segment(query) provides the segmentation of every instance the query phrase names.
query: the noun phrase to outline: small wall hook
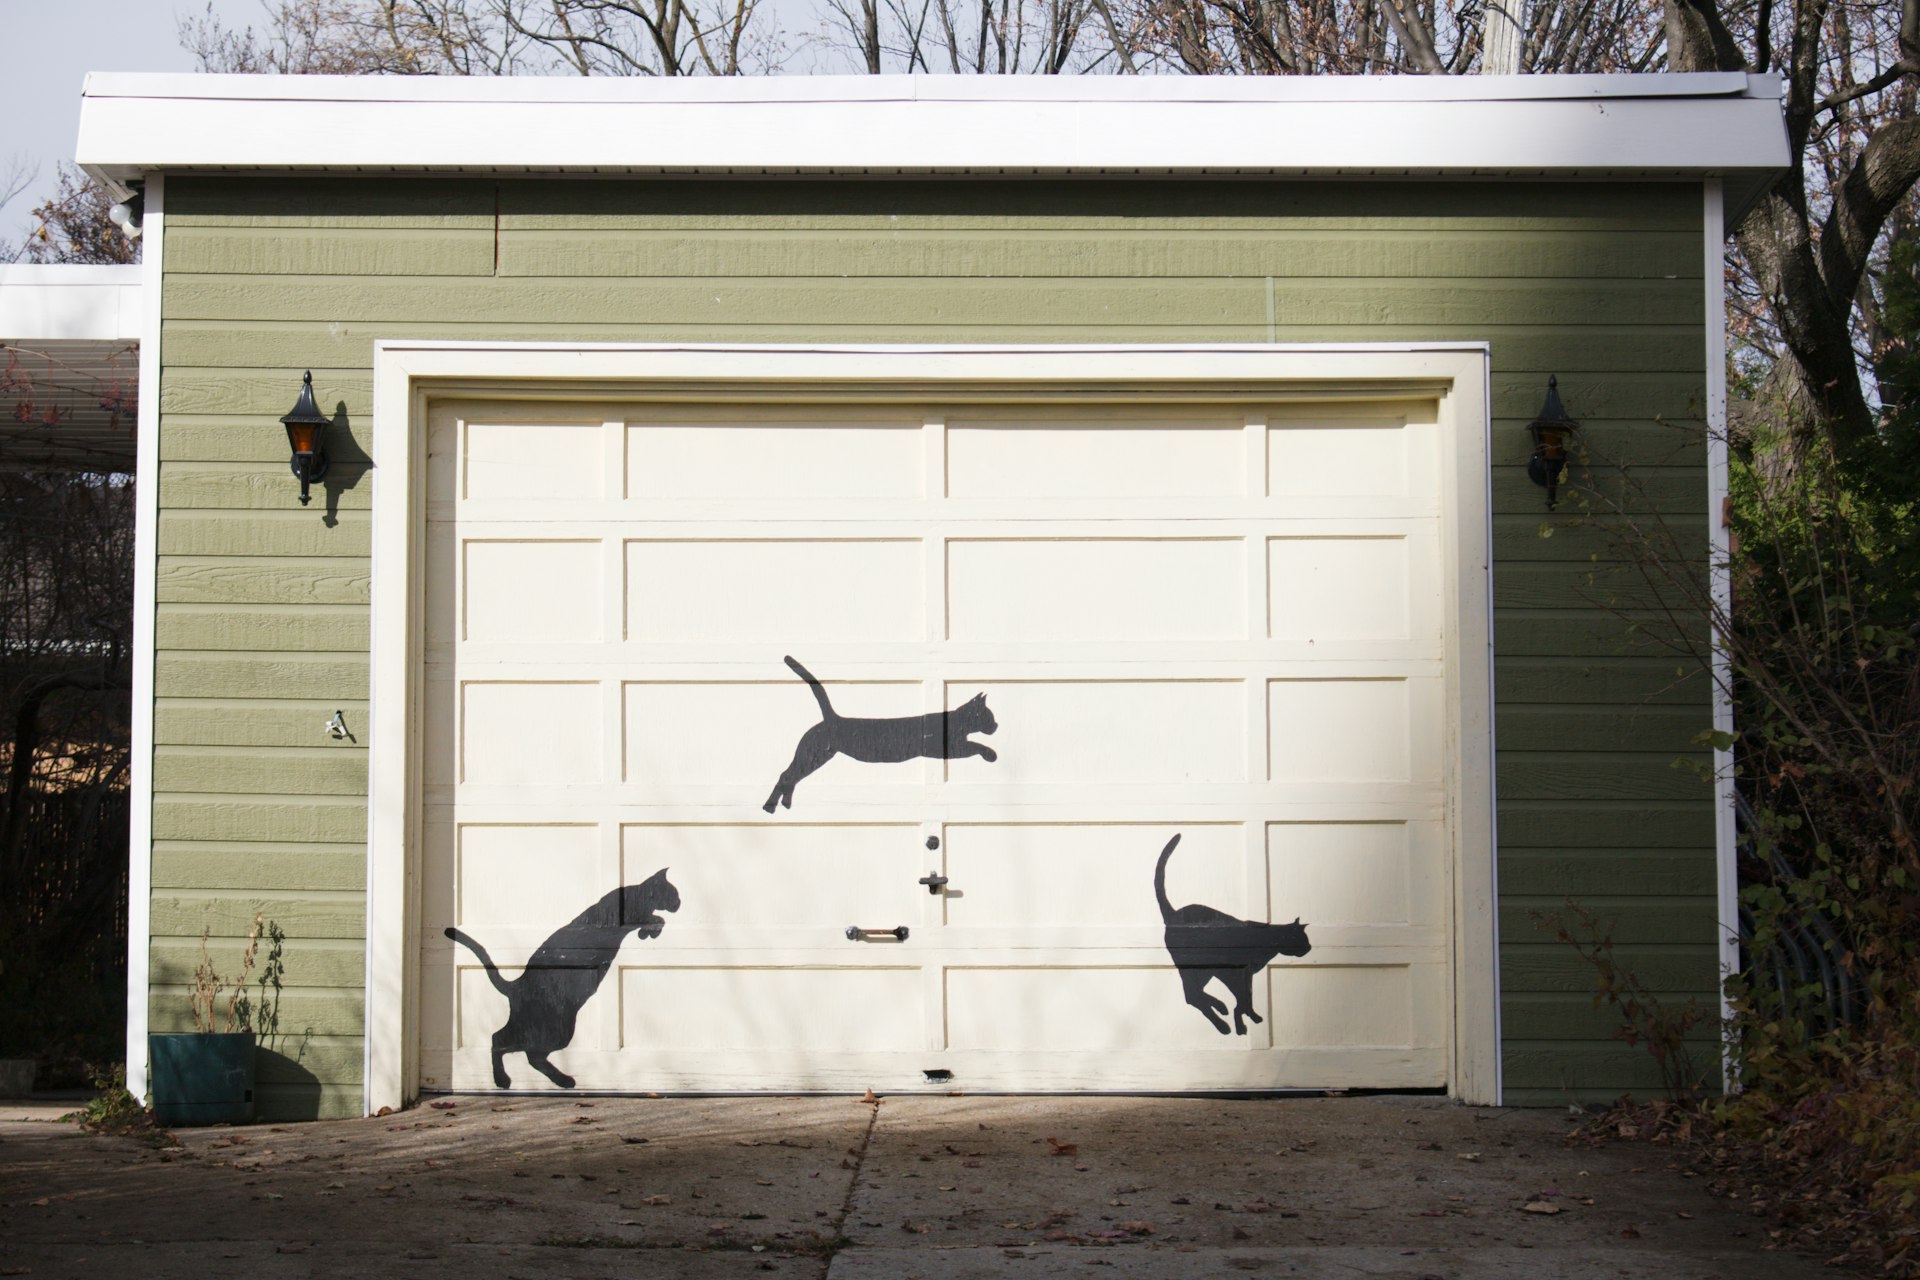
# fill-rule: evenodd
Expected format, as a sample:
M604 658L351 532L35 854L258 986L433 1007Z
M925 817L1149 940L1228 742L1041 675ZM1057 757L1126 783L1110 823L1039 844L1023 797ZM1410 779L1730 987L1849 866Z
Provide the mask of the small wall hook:
M344 720L344 711L336 710L331 718L326 722L324 727L329 736L335 740L349 740L357 743L357 740L348 728Z

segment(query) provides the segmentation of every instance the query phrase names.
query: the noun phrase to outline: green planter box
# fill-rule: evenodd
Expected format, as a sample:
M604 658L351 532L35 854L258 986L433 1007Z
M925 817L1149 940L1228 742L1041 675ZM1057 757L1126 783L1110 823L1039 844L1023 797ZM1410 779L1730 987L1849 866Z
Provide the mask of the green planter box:
M249 1122L254 1118L255 1042L252 1032L218 1033L151 1034L149 1038L150 1081L155 1115L163 1126L189 1126Z

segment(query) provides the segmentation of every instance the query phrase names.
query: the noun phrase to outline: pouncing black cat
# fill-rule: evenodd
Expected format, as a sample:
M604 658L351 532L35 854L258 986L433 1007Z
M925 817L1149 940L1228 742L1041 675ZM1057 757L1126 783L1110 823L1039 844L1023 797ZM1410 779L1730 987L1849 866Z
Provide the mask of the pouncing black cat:
M505 979L481 944L457 928L445 928L445 936L467 947L481 963L490 981L510 1002L507 1022L492 1036L491 1051L493 1080L499 1089L512 1087L502 1059L508 1052L525 1052L528 1063L561 1088L574 1088L576 1081L550 1062L549 1055L565 1048L574 1037L578 1014L603 981L627 936L636 933L644 939L658 938L666 923L657 912L678 910L682 902L664 867L641 883L612 890L541 943L517 978Z
M852 718L836 713L821 682L789 655L784 662L806 682L819 704L822 720L802 734L792 758L762 808L772 814L781 804L790 809L796 784L823 766L837 753L867 763L897 763L920 757L947 758L979 756L991 764L998 756L989 746L969 740L969 734L993 734L998 727L982 692L952 711L897 718Z
M1306 928L1298 919L1289 925L1245 921L1208 906L1195 904L1174 908L1166 893L1165 868L1181 837L1176 833L1161 852L1155 870L1154 886L1165 930L1165 945L1179 973L1187 1003L1199 1010L1222 1035L1229 1034L1226 1004L1204 990L1211 979L1218 978L1234 998L1232 1033L1247 1035L1246 1020L1263 1021L1253 1008L1252 978L1277 955L1304 956L1311 950Z

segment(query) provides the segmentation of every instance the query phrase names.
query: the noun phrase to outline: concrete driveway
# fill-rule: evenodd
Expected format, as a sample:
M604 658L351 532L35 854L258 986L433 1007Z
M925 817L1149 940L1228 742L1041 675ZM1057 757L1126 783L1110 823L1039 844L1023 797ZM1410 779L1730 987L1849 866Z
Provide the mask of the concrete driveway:
M746 1277L960 1280L993 1277L1320 1277L1760 1280L1833 1274L1813 1260L1765 1250L1765 1226L1711 1196L1655 1146L1572 1149L1561 1142L1571 1122L1553 1112L1471 1109L1428 1098L1197 1099L897 1097L871 1104L844 1098L617 1099L452 1097L404 1114L365 1120L181 1131L171 1151L81 1133L47 1103L0 1110L0 1276L206 1280L207 1276L290 1277Z

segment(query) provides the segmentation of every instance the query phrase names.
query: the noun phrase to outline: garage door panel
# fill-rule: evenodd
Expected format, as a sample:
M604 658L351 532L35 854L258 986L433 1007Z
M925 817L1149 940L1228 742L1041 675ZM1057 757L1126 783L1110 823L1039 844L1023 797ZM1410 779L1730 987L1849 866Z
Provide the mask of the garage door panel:
M460 783L469 786L535 786L593 784L604 779L603 690L599 681L471 681L460 685L459 743Z
M1242 781L1248 777L1244 681L1220 679L1189 680L948 682L949 707L983 691L996 718L1006 728L1004 740L986 739L1000 755L994 763L974 756L947 761L947 777L955 783L992 782L1002 785L1074 783L1194 783Z
M804 683L792 678L781 681L702 682L696 683L634 681L624 684L625 779L668 789L680 784L726 784L769 791L792 759L800 737L821 720L818 705ZM919 681L825 681L834 710L845 716L886 718L919 715L928 710ZM927 768L918 760L895 764L869 764L836 757L800 785L805 789L811 781L846 783L856 774L861 784L877 788L921 781ZM769 652L769 667L778 658Z
M926 1040L923 986L919 967L778 968L767 966L707 967L623 964L619 973L621 1045L637 1047L671 1046L676 1050L740 1051L776 1046L787 1051L830 1053L921 1050Z
M1122 825L1116 824L948 824L945 828L945 872L951 879L945 898L945 921L951 926L978 929L1015 928L1058 930L1107 925L1158 925L1160 918L1153 887L1155 863L1162 848L1177 833L1183 840L1167 871L1168 893L1175 904L1202 902L1245 918L1250 916L1245 831L1243 824Z
M947 495L956 498L1129 498L1222 497L1246 494L1244 424L1240 416L1220 416L1181 422L1108 422L1063 426L1056 421L1014 418L954 421L947 423Z
M521 422L466 421L460 496L463 500L514 504L558 500L598 502L607 496L605 429L599 421Z
M1172 964L1142 964L1128 967L1057 966L988 967L954 966L946 970L947 1044L955 1050L1104 1052L1124 1055L1142 1044L1193 1051L1244 1052L1269 1046L1260 1024L1251 1025L1248 1035L1223 1035L1184 1002L1182 973ZM1232 1008L1233 999L1215 980L1214 994ZM1265 992L1257 992L1255 1012L1265 1014Z
M821 539L638 540L626 542L625 635L634 642L757 642L790 649L806 641L920 641L926 634L925 562L920 539Z
M1090 539L954 539L947 543L947 636L955 640L1040 642L1098 640L1110 642L1235 639L1245 635L1244 540L1237 538L1108 538Z
M924 874L921 828L917 825L783 824L770 823L634 824L621 828L623 882L635 883L665 866L683 902L660 941L676 944L697 929L720 929L749 946L770 946L769 931L815 930L822 938L836 937L848 924L919 924L927 894L916 878Z
M1291 536L1268 539L1268 635L1277 640L1337 648L1354 641L1424 641L1433 655L1441 642L1439 578L1432 536L1411 536L1405 533Z
M602 829L592 824L461 824L455 831L455 923L488 939L549 921L556 928L620 885L619 872L605 849Z
M1379 678L1353 679L1307 678L1268 681L1270 750L1267 775L1272 779L1299 782L1438 782L1441 776L1439 680Z
M1271 1015L1270 1031L1276 1044L1325 1048L1411 1045L1414 1025L1412 970L1402 966L1319 965L1275 967L1270 967L1264 975Z
M1266 826L1271 919L1304 916L1320 927L1362 924L1440 924L1444 913L1444 832L1440 822L1274 822Z
M1385 497L1410 499L1406 509L1429 509L1437 492L1437 434L1422 414L1320 415L1306 413L1275 418L1267 432L1267 494L1272 497Z
M725 499L731 501L890 499L923 497L926 471L923 425L919 421L867 422L756 421L743 417L733 421L653 422L629 424L626 433L625 491L628 498L643 500Z
M576 645L600 641L604 634L605 593L602 543L597 539L555 540L467 540L462 543L462 640L484 643Z

